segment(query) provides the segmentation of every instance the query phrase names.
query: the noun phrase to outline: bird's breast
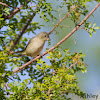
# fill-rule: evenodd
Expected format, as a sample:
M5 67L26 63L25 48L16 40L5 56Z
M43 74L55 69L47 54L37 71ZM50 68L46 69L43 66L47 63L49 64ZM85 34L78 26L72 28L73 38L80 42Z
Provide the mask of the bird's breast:
M35 57L40 54L43 48L45 42L40 39L36 38L37 39L33 39L28 45L26 49L26 54L29 56Z

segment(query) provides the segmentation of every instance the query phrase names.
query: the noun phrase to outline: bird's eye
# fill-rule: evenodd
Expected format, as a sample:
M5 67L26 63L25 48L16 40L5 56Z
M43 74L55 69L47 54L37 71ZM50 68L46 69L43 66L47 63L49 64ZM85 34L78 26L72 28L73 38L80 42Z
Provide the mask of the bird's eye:
M47 37L46 34L45 37Z

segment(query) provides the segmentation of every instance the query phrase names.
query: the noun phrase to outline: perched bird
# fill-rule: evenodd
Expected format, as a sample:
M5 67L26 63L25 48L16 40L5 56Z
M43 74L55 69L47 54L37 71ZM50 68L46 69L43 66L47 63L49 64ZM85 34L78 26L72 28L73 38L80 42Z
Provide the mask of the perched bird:
M29 56L34 57L38 56L41 52L46 41L49 40L49 34L46 32L42 32L40 33L34 37L30 39L25 49L21 51L15 52L16 53L21 53L21 55L25 55Z

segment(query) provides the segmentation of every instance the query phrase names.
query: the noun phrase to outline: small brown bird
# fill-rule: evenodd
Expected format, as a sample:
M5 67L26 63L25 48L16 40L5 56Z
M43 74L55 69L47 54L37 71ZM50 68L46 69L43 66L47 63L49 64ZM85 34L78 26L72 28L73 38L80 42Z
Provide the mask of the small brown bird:
M21 55L25 55L29 56L34 57L38 56L41 52L46 41L50 39L49 36L50 35L46 32L42 32L40 33L34 37L30 39L30 40L27 45L25 49L21 51L20 51L14 53L21 53Z

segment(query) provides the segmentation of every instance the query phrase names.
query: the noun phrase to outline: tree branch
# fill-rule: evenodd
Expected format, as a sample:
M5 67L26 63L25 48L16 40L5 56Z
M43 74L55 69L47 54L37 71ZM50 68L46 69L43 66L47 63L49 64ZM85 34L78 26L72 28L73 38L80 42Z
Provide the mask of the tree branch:
M62 21L70 15L70 14L76 7L73 6L69 13L65 15L62 19L63 20L60 20L58 24L56 24L54 28L48 33L51 34Z
M79 63L77 62L75 63L74 63L67 68L66 71L69 70L69 69Z
M35 15L34 11L33 14L23 29L18 37L14 43L12 47L14 48L17 44L22 36L26 30L29 24L30 24L32 20ZM11 52L11 49L10 50Z
M34 10L33 14L23 29L18 37L14 43L12 47L14 48L17 44L24 33L31 22L36 13L35 12ZM37 10L37 7L36 8ZM11 52L11 49L10 50Z
M9 19L15 15L16 13L20 11L23 6L24 8L24 5L19 6L21 7L15 9L14 11L10 13L11 14L7 16L3 15L4 17L4 21L7 19ZM8 7L8 5L1 2L0 3L3 3L1 4L7 7ZM29 1L26 2L29 3Z
M38 59L42 56L46 55L46 54L54 49L61 44L72 35L75 31L79 29L79 27L83 24L85 20L87 20L96 9L100 6L100 1L89 14L82 20L80 24L75 27L72 31L59 42L47 51L40 55L28 62L17 69L12 72L15 73L24 68L30 64Z
M35 15L34 12L31 18L28 22L26 26L25 26L20 34L17 39L14 43L12 47L14 48L19 41L22 36L30 23ZM48 33L51 34L56 27L67 17L68 17L71 12L76 8L74 7L72 7L71 11L62 18L62 20L60 20L58 24ZM13 52L9 52L12 53L13 53ZM9 50L11 51L11 49Z
M0 2L0 4L6 7L10 7L15 8L15 7L8 5L4 3Z

